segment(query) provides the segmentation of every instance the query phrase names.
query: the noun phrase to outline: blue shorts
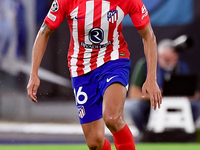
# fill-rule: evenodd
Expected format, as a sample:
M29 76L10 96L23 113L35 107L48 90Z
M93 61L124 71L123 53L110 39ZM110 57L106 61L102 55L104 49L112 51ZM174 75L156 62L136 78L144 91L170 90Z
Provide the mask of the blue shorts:
M81 124L88 123L99 119L102 118L102 109L103 96L105 91L107 87L113 83L117 83L116 82L120 83L126 87L126 85L127 87L129 82L130 64L130 60L128 59L117 59L119 60L110 61L106 63L98 68L84 75L72 78L72 83L76 101L76 107L77 105L79 119Z

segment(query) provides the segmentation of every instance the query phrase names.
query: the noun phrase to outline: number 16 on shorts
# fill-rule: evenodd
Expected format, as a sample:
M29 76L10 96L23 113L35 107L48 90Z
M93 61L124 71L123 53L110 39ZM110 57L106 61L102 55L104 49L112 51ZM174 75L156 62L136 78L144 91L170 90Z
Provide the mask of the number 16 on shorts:
M88 97L86 93L82 91L82 87L83 89L82 85L80 88L79 86L77 93L75 88L74 87L74 91L76 102L76 106L78 104L82 105L86 103L88 99Z

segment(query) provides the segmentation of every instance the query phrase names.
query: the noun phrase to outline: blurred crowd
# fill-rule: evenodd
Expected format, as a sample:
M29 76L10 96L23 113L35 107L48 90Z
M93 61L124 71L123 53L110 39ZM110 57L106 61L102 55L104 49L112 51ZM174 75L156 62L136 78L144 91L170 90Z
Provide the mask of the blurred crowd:
M22 2L19 0L0 0L0 18L1 22L0 27L0 68L2 64L4 59L7 57L12 57L9 55L13 55L16 57L14 58L19 58L25 53L26 37L26 28L24 14L24 8Z
M131 76L130 87L128 95L129 100L127 100L125 107L125 109L132 120L141 133L145 132L149 117L151 107L150 105L149 96L142 100L142 86L146 78L147 70L147 64L145 59L141 58L137 63ZM163 90L164 82L173 75L184 75L186 76L191 74L189 70L190 70L188 65L186 62L179 59L179 54L171 39L165 39L161 41L160 41L158 45L158 55L157 76L157 82L162 92ZM200 95L198 90L196 88L196 92L195 90L193 95L189 97L192 110L193 118L194 122L195 122L200 119ZM180 96L189 96L185 94ZM173 96L177 96L175 95L170 95Z

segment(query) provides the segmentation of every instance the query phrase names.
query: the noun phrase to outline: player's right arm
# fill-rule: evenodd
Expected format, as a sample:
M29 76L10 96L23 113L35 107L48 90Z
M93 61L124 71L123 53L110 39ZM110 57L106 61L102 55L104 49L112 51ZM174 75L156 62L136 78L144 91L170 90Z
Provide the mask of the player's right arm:
M27 87L27 92L30 99L34 102L38 102L37 100L36 93L37 95L37 90L40 84L40 79L38 77L38 71L43 57L46 50L47 44L50 36L53 31L44 23L43 23L39 31L35 40L35 41L32 52L32 64L30 76L29 81Z

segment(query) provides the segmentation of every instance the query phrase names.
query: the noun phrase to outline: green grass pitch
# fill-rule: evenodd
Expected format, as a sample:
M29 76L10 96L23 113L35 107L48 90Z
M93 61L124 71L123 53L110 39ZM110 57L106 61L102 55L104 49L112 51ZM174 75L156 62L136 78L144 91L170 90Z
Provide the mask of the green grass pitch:
M44 145L46 144L41 145L39 144L37 145L0 145L0 149L5 150L88 150L87 146L84 144L80 144L72 145L68 144L64 145L64 144L57 145L49 144ZM184 143L186 144L180 143L143 143L139 144L136 144L136 150L200 150L200 142L199 144L195 143ZM116 150L113 144L112 146L112 150Z

